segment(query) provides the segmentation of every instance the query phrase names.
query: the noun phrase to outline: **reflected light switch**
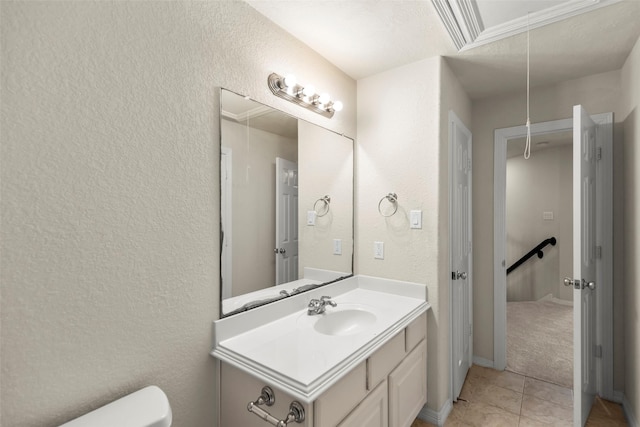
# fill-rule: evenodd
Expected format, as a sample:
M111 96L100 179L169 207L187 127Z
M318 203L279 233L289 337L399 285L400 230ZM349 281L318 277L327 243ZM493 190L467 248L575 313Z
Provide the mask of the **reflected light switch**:
M316 212L314 211L307 211L307 225L310 226L315 226L316 216Z
M422 227L422 211L420 210L411 210L410 213L410 228L415 229L421 229Z

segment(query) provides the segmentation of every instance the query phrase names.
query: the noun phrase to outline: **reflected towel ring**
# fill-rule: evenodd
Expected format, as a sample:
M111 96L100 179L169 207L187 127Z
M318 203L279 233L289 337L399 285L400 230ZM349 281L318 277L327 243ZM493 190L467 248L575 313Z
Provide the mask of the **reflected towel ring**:
M331 199L330 196L326 195L325 196L317 200L314 204L314 211L316 212L316 216L318 217L322 217L326 215L329 211L330 209L330 203ZM318 209L318 205L319 201L325 203L319 207L322 209L321 213Z
M384 217L389 217L394 215L397 211L398 207L397 200L398 198L396 193L389 193L385 196L379 201L378 208L379 213ZM382 203L385 199L389 201L394 207L393 211L390 214L386 215L382 212L381 207Z

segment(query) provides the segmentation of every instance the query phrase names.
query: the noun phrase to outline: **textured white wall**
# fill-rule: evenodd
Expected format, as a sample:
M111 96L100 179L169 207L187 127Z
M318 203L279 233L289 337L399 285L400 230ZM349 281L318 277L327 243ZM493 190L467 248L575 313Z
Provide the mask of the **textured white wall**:
M448 148L447 119L449 109L454 109L463 121L470 122L470 101L442 58L431 58L398 68L358 81L358 130L356 216L356 272L362 274L425 283L428 289L428 299L432 306L428 322L428 408L438 411L449 396L449 367L448 252ZM398 194L398 212L386 219L378 211L378 202L390 191ZM422 229L409 229L409 211L415 209L422 210ZM373 245L375 241L384 241L384 260L373 258Z
M523 85L523 92L474 101L473 108L474 170L473 174L474 182L474 271L475 275L474 308L474 355L493 361L493 179L494 129L524 125L526 118L526 92ZM619 123L620 98L626 89L621 83L620 70L573 80L569 80L556 85L531 88L531 120L535 123L572 117L572 105L581 104L592 114L613 112L615 121ZM618 226L622 221L622 211L619 206L622 196L621 156L622 136L620 125L616 123L614 132L614 251L619 248L623 238L622 228ZM623 322L621 310L614 310L614 389L621 389L625 377L621 368L623 363L622 338ZM614 308L622 304L622 282L619 273L622 268L622 258L614 256Z
M353 269L353 252L354 150L354 141L338 134L327 131L300 120L298 124L299 144L299 222L298 229L300 234L299 251L299 274L301 278L306 267L351 273ZM325 215L317 217L314 226L307 225L307 211L313 211L318 199L325 195L331 196L329 210ZM333 239L341 239L342 255L333 255ZM323 202L318 202L317 207L321 214L324 208Z
M440 174L439 159L440 151L439 136L440 58L433 58L405 66L358 81L358 130L356 215L356 272L362 274L425 283L428 289L428 299L432 306L428 322L428 407L438 410L445 395L437 367L447 360L438 355L448 347L446 333L439 327L443 318L439 295L438 258L439 186ZM391 191L398 195L398 212L389 218L382 217L378 211L379 200ZM409 212L412 208L422 210L422 230L409 229ZM384 241L384 260L374 259L373 245L375 241Z
M175 426L213 426L214 360L210 357L212 321L218 318L219 274L219 86L228 88L346 135L355 136L355 82L242 2L3 2L0 22L2 45L1 189L2 193L1 345L0 423L9 426L54 426L145 385L155 383L167 392L174 411ZM272 96L265 81L272 71L297 73L301 81L311 82L343 101L346 109L329 120Z
M627 403L637 422L640 418L640 337L638 333L640 329L640 320L638 316L638 312L640 305L640 223L640 114L638 110L640 106L640 39L638 39L633 50L622 69L622 84L625 89L622 95L620 120L624 123L624 244L623 248L624 258L624 390Z
M535 256L507 275L507 301L526 301L537 300L549 294L561 299L572 300L572 290L561 285L562 278L572 276L572 226L573 222L572 205L572 145L566 145L556 148L548 148L533 152L527 161L520 155L507 159L506 203L507 221L507 266L511 265L545 239L554 237L558 240L555 246L549 245L543 249L544 257L540 259ZM544 220L542 214L548 210L554 214L553 220Z

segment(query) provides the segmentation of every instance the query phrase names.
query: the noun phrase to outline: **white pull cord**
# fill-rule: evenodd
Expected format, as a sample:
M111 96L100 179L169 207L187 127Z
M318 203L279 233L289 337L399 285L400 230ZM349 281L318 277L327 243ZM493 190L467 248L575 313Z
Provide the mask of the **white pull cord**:
M527 119L526 123L527 131L526 141L524 153L524 159L530 159L531 141L530 104L530 49L529 26L529 12L527 18Z

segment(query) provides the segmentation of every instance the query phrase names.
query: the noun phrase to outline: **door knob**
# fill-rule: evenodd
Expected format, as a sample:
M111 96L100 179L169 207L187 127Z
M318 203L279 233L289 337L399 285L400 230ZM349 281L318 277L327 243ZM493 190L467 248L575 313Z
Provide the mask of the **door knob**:
M564 278L563 282L565 286L572 286L576 289L582 289L589 288L590 290L594 290L596 286L594 282L586 282L584 279L580 280L578 279Z
M452 279L455 280L466 280L467 278L467 273L465 272L454 271L456 272L452 272Z
M278 254L278 253L282 254L286 253L286 250L283 248L274 248L274 253Z

